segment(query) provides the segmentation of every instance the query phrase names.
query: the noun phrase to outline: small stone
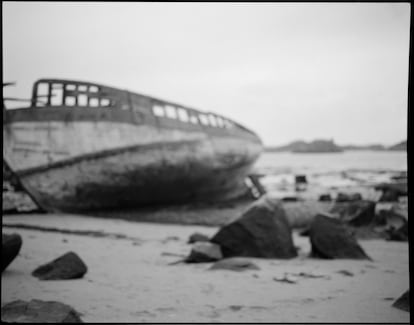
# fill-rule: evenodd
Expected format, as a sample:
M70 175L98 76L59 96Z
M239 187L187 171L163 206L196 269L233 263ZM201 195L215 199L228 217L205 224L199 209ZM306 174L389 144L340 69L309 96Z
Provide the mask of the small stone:
M35 269L31 274L41 280L58 280L73 279L82 278L85 273L87 272L87 268L85 264L75 252L69 252L65 254L49 263L43 265Z
M185 261L188 263L199 263L216 261L222 259L222 255L221 250L219 245L213 243L207 242L198 242L194 244L194 245L189 255Z
M337 272L337 273L342 274L346 276L353 277L354 275L353 273L347 270L340 270L338 271Z
M332 201L332 198L330 194L321 194L319 197L319 201L324 202L328 202Z
M197 232L190 235L188 242L190 244L198 242L207 242L209 241L209 237L206 235Z
M362 200L362 197L360 193L344 193L340 192L337 194L336 201L337 202L349 202L358 201Z

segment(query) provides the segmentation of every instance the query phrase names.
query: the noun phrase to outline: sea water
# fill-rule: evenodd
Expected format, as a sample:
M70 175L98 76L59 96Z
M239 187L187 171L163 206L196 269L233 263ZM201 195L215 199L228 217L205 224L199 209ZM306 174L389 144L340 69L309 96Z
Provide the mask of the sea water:
M407 151L367 151L357 150L334 153L301 153L279 152L264 152L259 158L253 168L253 172L262 175L261 182L268 192L275 193L285 196L297 195L294 186L296 175L305 175L310 191L304 191L301 195L311 194L315 196L326 193L335 194L340 191L345 192L353 191L357 188L372 189L377 183L393 181L393 177L400 175L407 172ZM373 191L364 191L368 198L373 199Z

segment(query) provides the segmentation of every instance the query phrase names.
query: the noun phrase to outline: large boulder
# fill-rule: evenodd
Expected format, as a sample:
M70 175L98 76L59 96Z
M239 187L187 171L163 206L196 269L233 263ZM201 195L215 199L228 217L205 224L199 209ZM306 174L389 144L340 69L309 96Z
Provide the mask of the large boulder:
M294 246L290 227L281 201L271 201L264 197L252 205L240 218L223 227L211 238L211 242L220 245L224 257L244 256L249 257L280 258L286 259L296 257L297 253Z
M197 263L210 262L219 260L223 257L221 251L220 246L216 244L209 242L197 242L193 246L189 256L186 258L185 262L190 263Z
M87 267L77 254L73 252L69 252L65 254L49 263L43 265L35 269L31 274L41 280L61 280L82 278L87 271Z
M395 301L392 306L399 309L409 312L410 312L410 303L409 294L409 290L407 290L404 294Z
M20 235L18 234L2 234L2 238L1 259L1 266L2 272L7 268L10 263L14 260L20 251L22 244L22 239Z
M309 231L310 240L312 249L311 256L320 258L333 259L370 259L370 258L359 245L348 227L342 221L320 214L316 216L311 225Z
M364 200L359 200L357 201L343 202L335 204L330 211L330 213L339 215L340 219L349 225L357 227L370 225L375 222L375 209L376 203L372 201Z
M1 308L1 314L2 322L13 323L82 323L80 317L80 313L75 310L71 307L63 303L52 301L43 301L34 299L29 302L20 300L14 301L5 305Z

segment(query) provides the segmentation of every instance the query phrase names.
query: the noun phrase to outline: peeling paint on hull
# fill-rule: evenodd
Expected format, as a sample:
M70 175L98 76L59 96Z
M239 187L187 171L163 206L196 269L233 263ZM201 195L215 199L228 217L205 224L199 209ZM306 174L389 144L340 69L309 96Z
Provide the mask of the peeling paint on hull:
M245 190L243 180L260 152L261 146L256 143L247 144L244 140L227 137L209 137L204 134L185 134L174 130L161 132L148 126L136 126L129 129L129 140L123 142L121 137L116 138L107 130L116 129L117 125L99 125L103 122L91 122L90 127L53 122L46 123L50 126L41 128L44 122L35 124L28 122L22 128L22 123L17 123L17 130L10 124L7 132L14 136L5 137L4 156L9 157L16 173L27 190L41 207L50 211L78 211L111 208L128 208L151 204L230 199L239 195ZM45 131L37 133L35 145L29 143L28 138L20 133L31 128ZM18 144L35 147L32 151L14 150L17 145L9 139L19 139ZM154 134L150 137L139 137L140 133ZM123 143L124 147L118 148L111 143ZM41 148L50 148L47 155ZM62 156L61 151L72 153ZM132 144L131 138L140 140ZM54 140L54 145L50 143L50 138ZM56 142L61 137L62 143ZM76 147L76 143L83 144Z
M163 145L153 147L137 149L109 156L81 160L74 163L45 170L41 172L21 176L22 180L41 206L49 210L75 211L108 208L118 208L135 207L150 204L184 202L217 199L228 199L241 194L243 190L243 178L250 168L250 164L213 169L204 162L196 159L188 160L183 164L175 164L171 161L162 159L160 155ZM176 152L190 149L198 144L176 144ZM140 159L145 155L145 160Z

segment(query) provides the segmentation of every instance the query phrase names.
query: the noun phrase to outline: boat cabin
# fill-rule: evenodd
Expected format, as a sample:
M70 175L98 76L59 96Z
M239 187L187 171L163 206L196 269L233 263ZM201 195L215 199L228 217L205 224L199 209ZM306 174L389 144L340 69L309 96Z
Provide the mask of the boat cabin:
M246 136L250 138L256 138L256 136L252 131L225 117L209 112L204 112L181 105L128 91L91 83L70 80L54 79L40 79L34 83L31 102L31 108L40 108L44 107L57 108L59 107L70 108L77 110L84 108L89 110L93 108L105 110L129 112L132 116L122 114L125 118L129 118L138 123L142 123L157 124L162 127L171 127L192 130L202 129L207 132L211 133L228 134Z

